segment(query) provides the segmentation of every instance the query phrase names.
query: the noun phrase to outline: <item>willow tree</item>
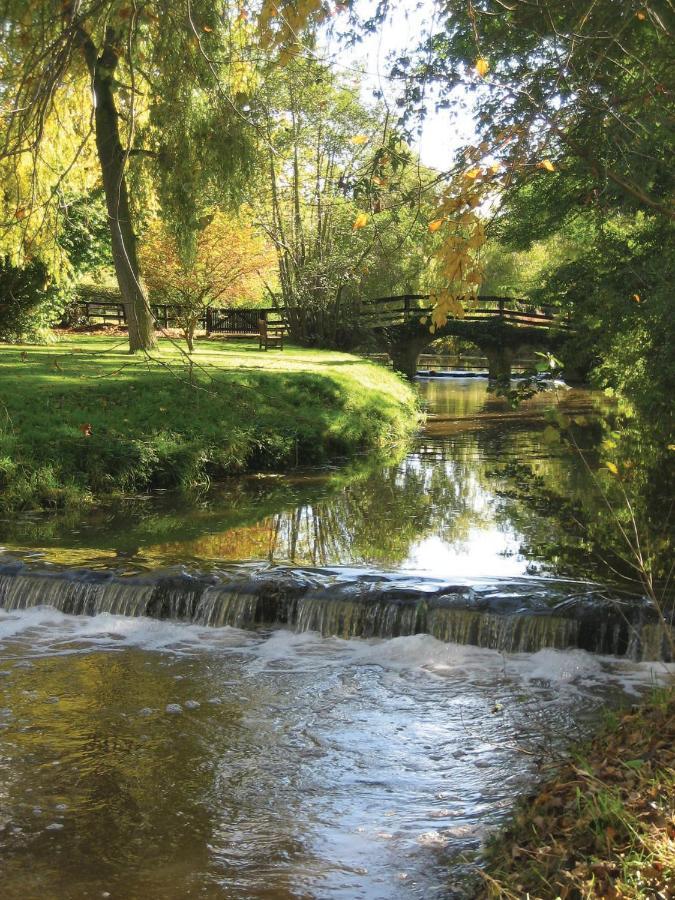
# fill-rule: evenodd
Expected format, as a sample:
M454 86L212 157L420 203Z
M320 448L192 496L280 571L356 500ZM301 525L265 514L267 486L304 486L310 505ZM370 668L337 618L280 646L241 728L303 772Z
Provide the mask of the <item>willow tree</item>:
M6 0L1 5L3 44L0 54L0 109L1 114L0 157L8 165L33 163L33 185L39 176L39 163L53 120L67 95L69 113L82 119L82 142L69 159L61 160L60 179L80 164L82 149L93 137L106 202L114 267L128 320L130 350L149 349L154 344L153 323L141 278L137 248L138 220L143 202L135 202L132 185L139 183L133 168L140 169L164 199L178 229L188 234L198 214L195 197L207 182L230 194L246 175L250 162L247 118L244 110L248 100L247 42L240 37L244 27L237 4L216 6L209 0ZM22 218L36 214L34 190L21 200Z

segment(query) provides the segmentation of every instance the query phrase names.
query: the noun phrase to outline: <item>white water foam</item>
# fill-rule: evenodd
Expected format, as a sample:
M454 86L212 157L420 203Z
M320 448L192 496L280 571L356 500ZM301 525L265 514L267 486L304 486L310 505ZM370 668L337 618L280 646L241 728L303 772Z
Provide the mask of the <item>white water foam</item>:
M385 639L345 639L321 636L314 632L296 633L282 629L269 632L251 632L229 627L213 628L141 617L128 617L103 613L92 617L68 615L46 606L8 612L0 610L0 659L85 652L95 649L117 651L130 647L156 652L184 655L214 652L236 652L249 658L245 671L250 675L269 669L279 670L310 671L327 666L373 666L394 671L418 671L436 679L460 678L464 681L482 681L506 677L554 686L566 690L582 690L610 681L629 694L636 694L648 686L662 684L675 676L675 664L633 661L595 655L579 649L565 650L543 649L535 653L508 654L473 646L445 643L425 634Z
M125 616L103 613L93 616L80 616L65 614L46 606L8 612L0 610L0 643L22 637L24 645L27 639L36 651L76 652L94 646L103 649L121 649L125 647L135 647L151 651L166 651L178 653L232 647L245 646L255 639L255 634L228 627L214 628L142 617Z

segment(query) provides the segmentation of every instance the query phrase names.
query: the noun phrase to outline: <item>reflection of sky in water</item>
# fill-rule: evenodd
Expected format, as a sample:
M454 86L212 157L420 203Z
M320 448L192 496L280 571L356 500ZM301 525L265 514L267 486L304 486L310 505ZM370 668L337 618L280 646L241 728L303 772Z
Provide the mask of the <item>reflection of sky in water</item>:
M505 534L496 528L487 529L472 529L468 537L459 548L450 545L437 536L431 536L413 544L408 557L400 568L404 570L439 577L457 576L462 577L481 576L502 577L525 575L528 563L519 553L520 540L514 535Z

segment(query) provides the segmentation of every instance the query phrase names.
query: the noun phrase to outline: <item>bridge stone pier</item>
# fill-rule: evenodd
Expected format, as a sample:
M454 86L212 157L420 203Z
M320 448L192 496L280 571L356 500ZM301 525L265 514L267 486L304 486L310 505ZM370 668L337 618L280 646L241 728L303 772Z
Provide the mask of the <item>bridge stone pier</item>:
M455 336L475 344L487 358L489 379L506 381L511 375L512 364L519 351L525 348L556 352L569 336L567 325L548 313L535 310L524 301L495 297L479 297L477 305L467 311L463 319L452 318L442 327L431 333L426 318L431 311L428 295L405 295L397 297L384 298L364 304L364 322L375 334L390 356L394 368L411 379L417 373L419 355L434 341L445 336Z

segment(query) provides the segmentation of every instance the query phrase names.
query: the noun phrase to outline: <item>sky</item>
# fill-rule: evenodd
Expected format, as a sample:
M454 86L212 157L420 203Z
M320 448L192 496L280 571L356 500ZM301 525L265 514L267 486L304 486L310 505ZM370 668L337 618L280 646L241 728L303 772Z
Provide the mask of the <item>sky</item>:
M420 0L420 2L401 2L384 24L377 34L367 35L360 44L347 49L334 38L324 34L318 52L319 57L325 59L337 73L342 72L347 76L364 70L363 102L372 102L373 90L380 90L393 111L397 109L395 99L401 88L400 82L390 80L388 59L393 55L400 55L413 49L437 24L435 17L437 10L433 0ZM457 148L473 140L475 134L471 112L471 95L461 87L453 93L453 109L435 110L434 92L429 90L426 97L427 115L422 125L422 133L415 143L422 163L442 171L451 168ZM365 14L376 5L369 0L359 3L359 12Z

